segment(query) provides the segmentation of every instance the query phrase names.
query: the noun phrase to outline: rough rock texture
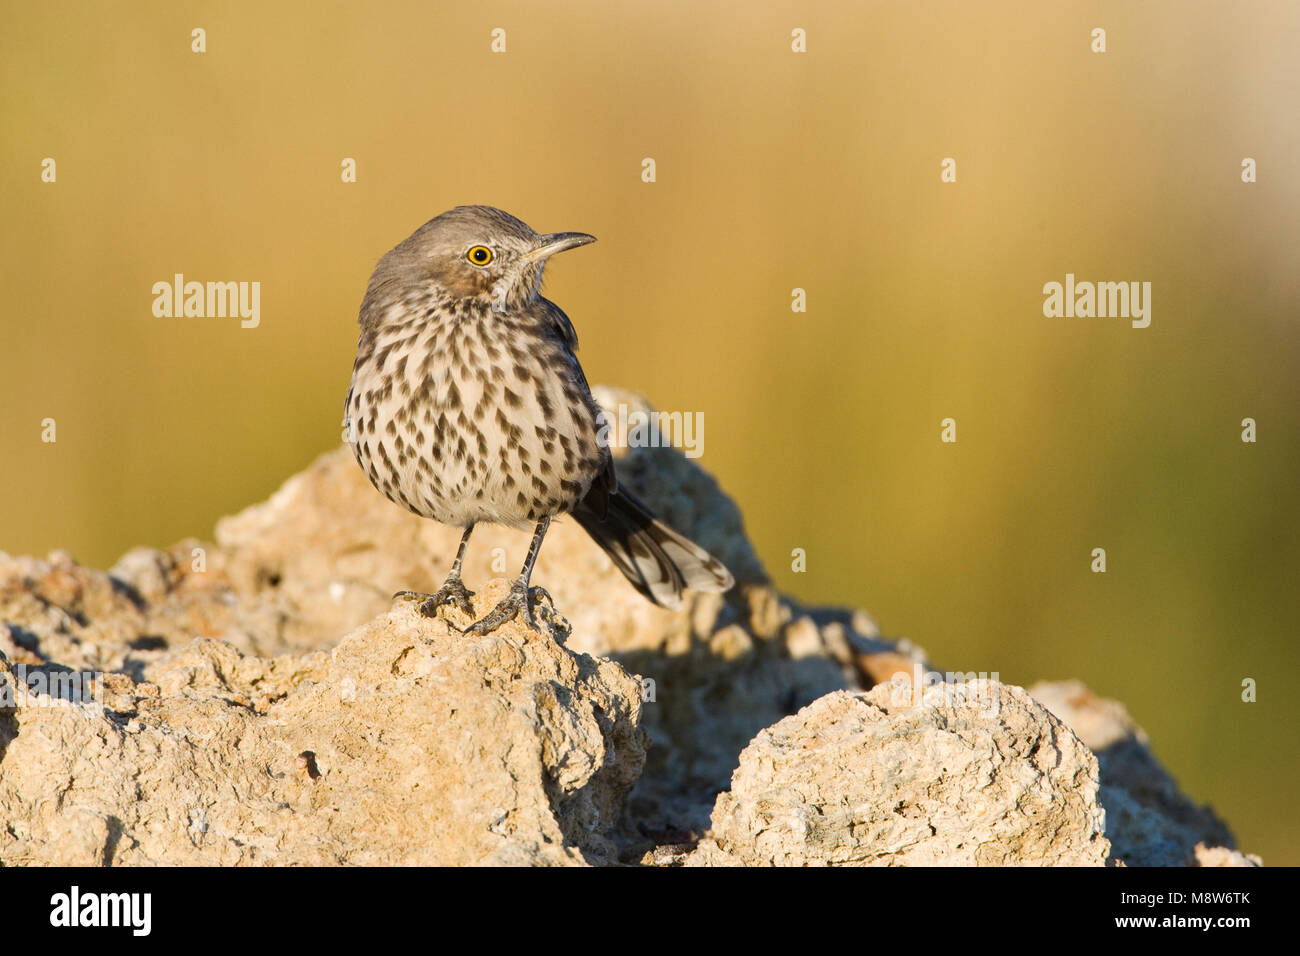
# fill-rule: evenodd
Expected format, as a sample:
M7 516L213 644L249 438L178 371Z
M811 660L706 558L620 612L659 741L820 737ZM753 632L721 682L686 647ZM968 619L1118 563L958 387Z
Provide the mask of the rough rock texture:
M657 743L635 793L624 838L648 846L705 829L716 793L727 785L737 754L759 730L833 689L866 686L922 658L917 648L881 640L873 622L862 612L802 609L773 590L745 534L739 510L707 473L673 447L616 449L620 480L638 492L669 522L724 559L740 583L727 599L699 594L679 612L654 608L629 587L598 547L568 518L553 524L532 580L548 590L573 627L567 647L613 658L648 681L643 724ZM331 647L344 634L387 610L396 589L435 590L459 543L458 531L408 513L375 493L345 447L323 455L264 502L218 522L215 543L188 539L167 550L134 549L106 575L80 567L65 553L44 560L0 558L0 623L1 651L17 660L140 673L165 651L200 636L219 638L248 655L269 656ZM486 525L476 529L464 570L470 588L516 574L530 534ZM630 392L596 389L614 420L620 403L632 413L650 408ZM464 623L452 608L448 620Z
M0 667L7 679L96 670L106 713L0 704L0 862L634 862L679 863L703 836L744 749L765 732L879 683L929 665L918 647L885 639L862 611L802 607L774 590L747 538L738 508L698 465L673 448L616 449L620 477L671 523L726 560L739 584L728 596L698 595L676 613L652 607L630 588L601 551L569 519L553 523L534 575L564 617L551 638L508 627L484 640L450 639L444 621L422 621L393 591L435 589L454 555L459 532L404 512L373 491L346 448L324 454L265 501L218 522L215 541L186 540L166 550L135 548L106 573L84 568L63 552L41 559L0 556ZM1111 760L1100 742L1102 795L1121 855L1136 862L1223 862L1227 830L1182 798L1136 732L1126 760ZM464 570L481 611L490 606L523 561L528 534L489 526L476 529ZM997 740L1006 759L999 780L1041 773L1007 728L971 724L972 740ZM637 395L597 388L607 410L648 411ZM1026 839L1015 862L1047 862L1031 855L1085 850ZM1059 741L1069 735L1029 722L1020 730ZM930 742L947 738L922 723L908 730ZM1084 715L1050 706L1072 727ZM857 846L857 832L821 844ZM445 622L465 624L459 610L447 608ZM981 851L992 862L1006 843ZM967 845L946 863L977 853ZM860 784L827 780L830 789Z
M712 833L686 861L688 865L1103 865L1108 857L1102 812L1097 803L1098 769L1095 757L1072 732L1021 689L989 681L932 685L914 701L911 682L884 683L865 693L833 692L760 733L742 753L729 791L721 795L713 813Z
M548 638L511 624L486 637L467 640L440 621L425 621L407 602L348 635L333 650L296 658L248 659L226 643L201 638L149 666L145 682L121 681L105 696L103 711L46 698L9 710L0 787L0 858L6 865L407 864L558 864L615 862L614 846L606 836L644 763L645 739L639 728L640 684L616 665L569 652ZM0 661L0 682L31 681Z
M1232 834L1210 808L1197 805L1180 793L1174 780L1152 755L1148 738L1119 702L1098 697L1079 681L1041 682L1029 688L1030 694L1072 728L1097 757L1101 770L1100 802L1106 811L1107 830L1116 860L1131 866L1205 865L1210 866L1260 865L1259 858L1235 852Z

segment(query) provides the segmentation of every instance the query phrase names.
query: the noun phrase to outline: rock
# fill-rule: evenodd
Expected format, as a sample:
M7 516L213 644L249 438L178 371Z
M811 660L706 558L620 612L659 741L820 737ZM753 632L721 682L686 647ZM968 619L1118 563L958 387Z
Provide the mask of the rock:
M1097 796L1097 760L1069 729L1020 689L990 681L931 685L914 704L911 683L896 680L864 692L833 692L760 733L742 753L729 792L722 793L712 814L712 833L686 861L686 865L1103 865L1109 851Z
M201 639L149 665L149 683L135 685L111 710L50 700L10 708L1 715L0 860L6 865L324 865L567 864L616 862L608 835L645 759L645 737L639 728L640 684L615 664L573 652L512 622L485 638L465 638L442 623L421 618L408 601L349 634L331 652L267 660L245 657L223 642ZM7 660L0 662L0 682L31 680ZM480 596L481 611L505 593L499 588Z
M1193 850L1192 859L1189 864L1207 867L1257 867L1263 865L1260 857L1256 855L1249 855L1224 847L1208 847L1202 843L1198 843Z
M392 592L437 588L455 552L460 532L407 513L373 490L345 447L326 453L263 502L218 522L215 542L189 538L168 549L135 548L106 573L82 567L62 551L42 559L0 556L0 683L54 686L60 678L94 672L95 707L11 705L0 710L0 863L645 862L656 865L752 862L1099 862L1108 836L1128 863L1237 862L1226 827L1186 799L1150 755L1141 732L1105 706L1077 707L1082 691L1043 698L1099 755L1107 832L1095 834L1096 776L1087 748L1017 689L1000 688L1001 717L984 720L949 701L919 708L889 707L889 688L929 667L923 651L904 640L887 640L860 610L805 607L775 591L745 534L739 509L697 463L672 447L617 447L619 476L669 522L725 560L739 583L727 596L695 595L677 612L644 602L572 520L554 522L532 580L549 591L560 614L551 638L509 626L483 640L450 634L469 620L452 607L430 622ZM529 533L489 526L476 529L464 569L480 613L499 598L524 557ZM797 840L786 816L761 836L742 832L767 814L779 808L824 807L828 818ZM651 409L630 392L595 390L614 422ZM960 840L952 807L960 807L984 841ZM1032 742L1059 749L1072 762L1048 769ZM984 771L998 784L986 792L961 794ZM836 752L857 769L846 777L829 758ZM850 814L827 800L862 796ZM897 787L916 791L899 813ZM1020 787L1025 811L1006 803ZM1110 739L1093 725L1120 728Z
M913 646L882 641L874 624L863 612L801 608L775 591L745 534L740 511L711 476L675 447L614 447L621 481L643 497L660 516L723 559L739 582L726 601L716 595L696 595L678 612L653 607L632 589L576 523L564 517L552 524L532 580L547 589L572 626L567 647L614 659L646 680L644 724L656 746L634 795L623 837L630 844L653 843L706 829L716 793L726 786L739 752L758 731L831 690L871 686L875 675L913 666L924 654ZM219 636L247 654L266 656L330 647L339 635L386 611L396 589L436 590L456 550L460 532L406 512L375 492L345 447L322 456L266 500L218 523L215 543L188 540L164 552L136 549L110 572L122 591L140 596L142 609L129 634L157 634L171 647L196 635ZM485 525L475 530L464 570L470 588L516 574L531 533ZM633 393L599 387L594 390L613 422L653 410ZM120 651L132 667L157 655ZM194 571L197 553L205 570Z
M1214 851L1234 848L1232 833L1210 808L1196 805L1180 792L1175 781L1153 756L1147 736L1119 702L1099 697L1078 681L1036 683L1028 691L1079 735L1097 757L1100 767L1100 800L1107 813L1107 832L1115 859L1129 866L1234 865L1216 861L1234 858ZM1204 842L1206 853L1195 851Z

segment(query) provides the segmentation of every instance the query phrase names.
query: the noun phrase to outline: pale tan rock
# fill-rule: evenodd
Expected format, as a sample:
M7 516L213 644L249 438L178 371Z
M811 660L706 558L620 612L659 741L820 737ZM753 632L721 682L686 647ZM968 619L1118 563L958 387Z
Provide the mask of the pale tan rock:
M928 670L924 652L904 640L886 640L864 611L804 607L776 592L747 538L739 510L698 463L672 448L617 448L619 476L668 521L727 561L739 584L728 596L697 595L673 613L645 603L573 521L555 522L533 576L567 620L557 635L567 650L543 649L513 626L495 635L504 645L447 635L443 621L424 621L390 597L398 589L432 590L442 581L460 532L407 513L373 490L345 447L323 455L265 501L219 522L215 541L189 539L167 549L134 548L108 574L82 567L62 551L43 559L0 555L0 652L12 668L101 671L96 690L113 715L0 710L0 862L569 862L736 863L747 857L707 845L691 853L734 773L741 753L764 732L859 689ZM1107 825L1126 860L1190 863L1195 840L1231 845L1153 763L1138 730L1136 748L1091 734L1086 707L1066 719L1100 750ZM476 529L464 572L484 611L518 569L529 534L488 526ZM972 750L1000 746L1002 782L1043 775L1025 739L1056 740L1014 705L1015 725L970 724ZM952 747L951 733L887 713L889 729L916 746L898 754L898 767L935 776L934 791L948 801L969 778L926 763L930 744ZM1035 862L1070 849L1043 845L1029 821L1016 821L994 789L990 804L963 803L971 818L1028 827L1020 846L995 841L979 850L980 861ZM973 848L930 839L877 862L969 862ZM649 410L642 398L613 389L596 389L607 409ZM1071 828L1080 820L1056 775L1044 782ZM832 792L845 785L829 763L815 786ZM894 814L888 805L861 811L881 825ZM485 803L501 811L482 829ZM460 626L468 620L448 607L445 620ZM1109 796L1107 779L1129 781ZM1087 809L1088 776L1077 798ZM641 731L654 739L647 757Z
M335 645L339 636L386 612L396 589L434 590L457 548L458 531L408 513L373 490L345 447L322 456L264 501L218 523L216 543L190 539L164 551L139 548L126 554L108 575L79 566L65 553L42 560L0 556L0 651L16 661L124 671L142 680L169 651L200 637L220 639L249 659L296 656ZM571 623L570 649L614 658L647 680L643 724L658 744L639 784L623 835L624 842L652 844L705 829L717 791L725 787L739 752L759 730L830 690L859 686L862 648L893 652L862 613L799 609L772 589L746 538L737 508L697 465L672 448L636 448L620 452L620 475L658 511L728 561L741 584L728 598L698 594L679 612L655 608L635 592L576 524L564 518L552 526L534 576ZM476 590L513 575L527 547L528 534L487 525L476 530L466 565L466 581ZM268 706L266 695L245 694L251 706ZM463 624L454 608L447 619Z
M5 865L410 864L564 864L616 862L609 834L644 761L645 737L639 726L641 685L615 664L572 652L513 623L484 638L467 638L420 616L406 602L348 635L331 652L273 659L246 658L221 641L199 640L148 667L153 691L131 696L129 712L29 703L0 713L0 859ZM13 686L15 668L0 661L0 680ZM503 591L482 595L483 611Z
M1021 689L989 681L932 686L914 702L910 683L896 680L865 692L834 692L760 733L742 754L729 791L721 794L713 813L712 833L686 861L690 865L1103 865L1108 850L1098 804L1096 759L1071 731Z
M874 624L863 612L800 609L773 589L744 532L740 511L698 463L672 447L614 448L620 481L640 494L660 516L724 559L739 584L728 596L696 595L678 612L653 607L632 589L580 527L566 517L552 524L532 581L547 589L572 626L569 648L615 659L647 681L644 726L657 743L633 799L637 809L625 830L627 842L668 840L706 828L716 793L726 786L738 754L757 731L831 690L871 685L863 666L882 655L907 668L923 654L880 639ZM341 635L387 610L396 589L435 590L457 549L459 531L410 514L373 490L346 447L323 455L265 501L217 523L216 544L189 540L165 552L136 549L116 565L111 575L142 598L130 634L159 634L167 647L199 635L219 637L248 655L271 656L329 647ZM485 525L474 532L464 571L471 589L515 574L528 545L530 533ZM631 414L652 409L633 393L598 387L596 393L616 423L620 404ZM158 653L119 648L113 653L140 674ZM204 571L195 571L195 549L200 549Z
M1029 687L1029 693L1075 731L1096 755L1100 766L1100 800L1106 811L1107 829L1114 858L1128 866L1228 865L1204 860L1230 859L1216 853L1201 854L1195 851L1198 845L1231 851L1236 847L1230 830L1209 807L1197 805L1180 792L1176 783L1152 753L1149 739L1120 702L1100 697L1079 681L1041 682Z
M1208 847L1202 843L1197 843L1193 850L1194 864L1205 867L1258 867L1263 865L1261 858L1256 855L1243 853L1239 851L1220 846L1214 847Z

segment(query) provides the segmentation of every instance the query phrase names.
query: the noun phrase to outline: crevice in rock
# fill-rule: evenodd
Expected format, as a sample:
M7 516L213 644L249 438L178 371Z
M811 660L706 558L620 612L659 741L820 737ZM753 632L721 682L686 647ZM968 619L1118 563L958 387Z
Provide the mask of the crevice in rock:
M17 738L19 731L19 727L15 712L11 710L0 710L0 761L3 761L6 751L13 740Z

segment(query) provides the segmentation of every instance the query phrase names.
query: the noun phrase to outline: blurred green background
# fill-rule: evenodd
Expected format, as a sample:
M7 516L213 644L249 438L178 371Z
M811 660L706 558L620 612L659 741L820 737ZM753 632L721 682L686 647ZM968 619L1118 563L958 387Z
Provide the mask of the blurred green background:
M577 323L590 380L639 389L661 408L705 412L705 464L741 502L755 543L781 586L802 600L865 606L889 633L919 641L943 669L997 671L1009 682L1075 677L1128 705L1186 791L1224 814L1245 848L1272 863L1300 863L1295 755L1300 486L1300 287L1300 7L1291 2L1024 3L260 3L4 4L0 9L0 243L3 305L0 550L42 554L58 546L101 568L134 544L167 545L262 497L338 439L360 298L377 257L427 219L460 202L498 204L543 231L588 230L602 241L551 266L547 289ZM1042 286L1070 271L1081 279L1153 282L1153 324L1139 331L1123 320L1044 318ZM151 286L179 272L191 279L261 281L262 326L244 331L236 319L154 319ZM939 443L940 419L957 419L958 444ZM1109 573L1090 573L1091 548L1107 548ZM958 183L940 184L939 162L957 158ZM340 183L342 158L357 158L359 182ZM1241 419L1258 420L1258 444L1240 442ZM1108 53L1090 53L1090 30L1107 29ZM807 29L808 53L790 52L792 28ZM57 159L57 184L40 182L42 158ZM807 289L808 313L791 313L792 288ZM39 441L44 417L57 419L57 444ZM207 53L190 52L192 28L207 29ZM489 52L492 28L506 29L507 53ZM1258 681L1258 703L1240 702L1242 679ZM1240 182L1245 156L1258 161L1258 183ZM790 571L793 548L807 549L807 573ZM657 183L641 182L642 158L657 160Z

